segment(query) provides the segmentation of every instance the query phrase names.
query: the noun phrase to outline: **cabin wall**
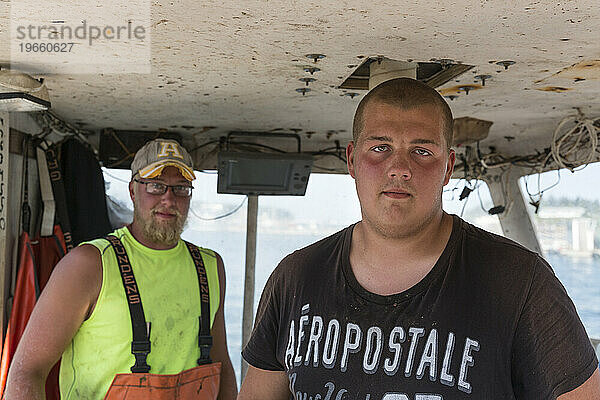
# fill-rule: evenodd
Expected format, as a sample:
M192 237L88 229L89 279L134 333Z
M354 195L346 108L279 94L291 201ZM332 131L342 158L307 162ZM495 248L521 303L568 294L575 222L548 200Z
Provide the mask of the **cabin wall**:
M18 132L23 132L32 134L37 132L36 126L31 124L27 117L23 118L19 113L10 113L8 119L9 123L6 127L3 145L8 156L7 181L5 185L6 206L6 222L5 229L0 233L5 239L6 246L4 250L0 248L0 254L4 254L0 259L0 294L2 301L0 305L0 316L4 333L12 304L12 298L17 272L18 243L22 228L21 221L21 213L23 194L24 167L21 142L23 136ZM41 200L38 175L37 163L30 148L28 160L28 202L31 208L31 216L30 233L35 233L35 228L39 219L38 216L41 210Z
M9 249L12 243L9 233L8 219L10 214L8 200L9 167L10 163L9 150L9 115L6 111L0 114L0 294L0 298L5 299L6 287L6 275L11 255ZM0 306L0 315L2 326L4 326L4 300Z

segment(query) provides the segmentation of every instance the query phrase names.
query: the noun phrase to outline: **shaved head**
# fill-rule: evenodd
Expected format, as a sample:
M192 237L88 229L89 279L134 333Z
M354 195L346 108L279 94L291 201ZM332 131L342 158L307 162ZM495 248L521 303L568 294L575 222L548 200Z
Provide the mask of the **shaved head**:
M386 81L373 88L361 101L356 111L353 122L353 141L357 143L364 125L363 117L365 110L370 104L376 103L390 105L398 108L402 110L408 110L425 106L433 106L437 108L442 116L443 124L443 133L446 143L446 147L449 149L452 143L453 129L453 118L450 108L447 103L437 91L429 86L416 80L409 78L398 78Z

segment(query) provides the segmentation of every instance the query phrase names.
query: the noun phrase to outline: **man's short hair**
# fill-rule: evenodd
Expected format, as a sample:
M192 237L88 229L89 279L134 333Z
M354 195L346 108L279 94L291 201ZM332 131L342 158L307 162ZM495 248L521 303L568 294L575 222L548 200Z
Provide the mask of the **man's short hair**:
M453 132L453 119L450 107L440 94L434 89L429 86L414 79L408 78L396 78L382 83L373 88L360 102L356 111L353 122L353 141L356 143L363 128L363 117L365 109L369 104L378 102L384 104L394 106L404 110L407 110L427 105L431 105L436 107L440 110L443 122L443 132L447 147L450 148L452 144Z

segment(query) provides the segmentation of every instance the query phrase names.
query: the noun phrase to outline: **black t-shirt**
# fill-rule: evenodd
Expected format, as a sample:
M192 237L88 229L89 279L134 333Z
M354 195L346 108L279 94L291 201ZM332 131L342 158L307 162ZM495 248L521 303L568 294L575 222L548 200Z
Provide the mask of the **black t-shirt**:
M589 378L598 365L596 356L571 300L547 263L538 255L509 240L477 228L454 216L453 228L448 244L433 269L418 283L404 292L386 297L368 292L357 282L349 263L352 226L286 257L271 275L263 292L252 336L242 355L248 363L260 369L286 371L290 381L291 398L307 400L334 400L349 399L372 400L524 399L552 399L579 386Z

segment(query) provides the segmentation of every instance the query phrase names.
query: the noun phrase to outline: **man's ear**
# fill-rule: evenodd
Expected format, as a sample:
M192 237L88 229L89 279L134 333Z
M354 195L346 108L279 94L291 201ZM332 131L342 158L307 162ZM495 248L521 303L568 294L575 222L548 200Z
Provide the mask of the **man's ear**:
M455 151L452 149L450 149L449 152L446 170L444 182L444 185L448 184L448 183L452 176L454 168L456 157Z
M135 196L134 191L134 183L135 183L132 179L129 183L129 191L130 197L133 203L135 204L135 199L134 201Z
M350 141L346 149L346 155L347 165L348 171L352 178L355 178L354 159L355 145L353 141Z

